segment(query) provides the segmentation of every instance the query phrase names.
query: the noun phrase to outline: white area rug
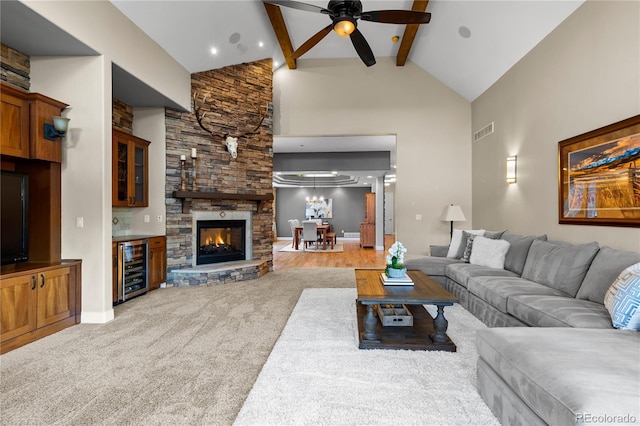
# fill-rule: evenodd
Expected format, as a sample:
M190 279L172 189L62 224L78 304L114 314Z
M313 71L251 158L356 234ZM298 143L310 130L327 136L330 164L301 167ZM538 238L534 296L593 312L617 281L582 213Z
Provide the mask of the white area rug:
M359 350L355 312L356 289L305 289L235 421L235 425L412 425L495 425L499 424L477 392L475 386L475 366L477 358L475 347L475 331L486 326L458 305L446 308L445 314L449 322L448 334L458 346L458 352L386 350Z
M321 244L316 251L315 247L308 247L305 249L302 244L299 245L299 249L297 250L289 244L285 246L278 251L283 252L295 252L299 253L303 252L326 253L344 252L343 245L339 243L335 244L333 250L328 244L326 249L322 249Z

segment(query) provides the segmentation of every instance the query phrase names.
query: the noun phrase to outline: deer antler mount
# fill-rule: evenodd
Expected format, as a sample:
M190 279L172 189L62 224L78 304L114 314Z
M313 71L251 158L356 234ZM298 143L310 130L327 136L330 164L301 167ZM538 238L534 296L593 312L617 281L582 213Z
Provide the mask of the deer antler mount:
M201 128L214 137L214 139L219 137L223 139L223 143L233 159L237 158L238 139L246 136L259 133L259 129L266 117L266 113L262 113L259 106L257 111L259 118L257 125L250 130L238 133L227 133L225 134L217 133L206 127L203 120L207 112L202 112L202 105L205 104L207 96L205 94L202 98L199 106L198 103L198 96L197 92L194 92L193 97L193 101L194 111L197 121Z

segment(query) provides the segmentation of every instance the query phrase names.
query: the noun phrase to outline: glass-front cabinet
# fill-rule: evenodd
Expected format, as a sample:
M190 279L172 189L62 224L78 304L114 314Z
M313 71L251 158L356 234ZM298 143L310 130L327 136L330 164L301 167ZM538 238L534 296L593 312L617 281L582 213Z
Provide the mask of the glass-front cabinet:
M112 184L112 206L144 207L148 206L148 148L149 142L119 130L113 129L113 143L112 166L113 181Z

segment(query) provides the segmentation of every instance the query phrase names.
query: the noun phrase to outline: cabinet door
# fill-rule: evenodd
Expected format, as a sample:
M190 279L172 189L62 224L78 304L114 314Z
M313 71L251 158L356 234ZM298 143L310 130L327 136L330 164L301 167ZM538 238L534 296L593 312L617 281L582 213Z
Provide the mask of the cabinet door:
M59 269L37 273L38 298L37 303L37 326L41 327L61 320L70 317L75 310L74 305L75 296L70 285L70 268L66 267Z
M148 206L148 145L139 142L135 142L130 145L131 154L130 157L132 159L130 171L130 192L133 197L131 206L138 207L144 207Z
M36 277L34 274L26 274L22 276L0 280L0 340L3 342L31 331L36 328L36 296L37 292Z
M149 268L149 286L150 290L159 288L162 283L166 281L166 246L165 237L156 237L149 240L150 247Z
M117 130L113 130L112 171L112 206L143 207L148 206L148 148L149 142L144 140Z
M10 89L5 90L6 86L3 85L0 95L0 125L0 154L5 155L23 158L29 158L29 122L28 105L26 99L7 93Z

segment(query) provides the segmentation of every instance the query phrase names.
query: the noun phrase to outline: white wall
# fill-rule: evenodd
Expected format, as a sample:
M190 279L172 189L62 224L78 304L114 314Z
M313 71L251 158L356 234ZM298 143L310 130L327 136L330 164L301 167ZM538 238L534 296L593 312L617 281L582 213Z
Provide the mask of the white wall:
M549 238L581 243L596 240L601 244L616 248L640 251L640 230L616 227L568 225L558 225L557 143L563 140L635 115L640 114L640 2L587 1L487 91L472 103L474 132L493 120L496 132L473 145L473 223L475 227L490 229L505 229L524 234L548 234ZM518 154L518 183L511 185L505 184L505 157Z
M367 68L357 59L315 60L299 60L297 70L280 69L274 73L274 134L286 136L352 135L356 134L397 134L397 180L395 194L397 239L403 242L411 254L427 254L429 244L446 244L449 238L449 224L439 220L443 207L451 203L460 204L470 219L471 215L471 112L470 103L411 62L403 67L396 67L392 58L377 58L377 65ZM456 226L467 227L471 223L457 223ZM416 221L416 214L422 214L422 221Z
M166 149L166 133L164 108L133 108L133 134L150 142L148 150L149 160L149 206L145 208L131 208L131 221L130 234L159 235L166 235L165 218L166 214L165 193ZM144 223L144 215L149 215L150 222Z
M113 318L111 298L111 82L111 64L102 56L91 57L71 57L31 58L31 91L41 93L71 105L63 114L70 118L69 131L63 140L62 153L62 257L66 259L82 259L82 322L104 322ZM76 228L76 217L83 217L84 228Z
M107 1L65 1L47 2L25 0L26 5L103 56L74 58L45 58L31 57L31 89L69 104L72 108L68 114L70 118L71 135L65 139L62 169L62 257L82 259L82 322L106 322L113 318L111 288L112 284L112 265L111 146L112 83L111 67L115 63L186 109L190 109L190 76L188 72ZM138 111L140 123L135 123L135 133L152 141L150 153L150 179L154 180L150 188L150 206L146 211L155 220L141 226L145 233L164 234L164 118L158 109L147 110ZM84 228L75 228L78 215L84 217ZM138 211L132 219L138 227ZM163 215L163 222L157 223L157 215Z
M132 75L185 108L190 111L190 73L108 1L60 1L20 0L27 6L63 30L106 57L111 62L115 63Z

